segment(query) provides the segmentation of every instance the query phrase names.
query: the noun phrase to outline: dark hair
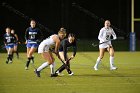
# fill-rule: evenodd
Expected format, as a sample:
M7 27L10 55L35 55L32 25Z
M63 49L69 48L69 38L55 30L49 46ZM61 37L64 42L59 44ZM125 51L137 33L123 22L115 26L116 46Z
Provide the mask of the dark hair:
M30 22L33 21L36 23L37 22L33 19L30 19Z
M71 33L69 33L68 37L74 37L75 39L75 34Z

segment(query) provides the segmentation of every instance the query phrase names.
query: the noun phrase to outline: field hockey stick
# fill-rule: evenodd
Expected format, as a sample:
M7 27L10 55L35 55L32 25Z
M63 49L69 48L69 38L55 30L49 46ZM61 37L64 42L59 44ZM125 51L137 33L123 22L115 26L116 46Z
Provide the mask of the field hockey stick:
M36 69L36 65L35 67L34 63L31 63L33 68Z
M71 58L69 58L66 62L66 63L62 60L63 59L60 59L63 64L65 67L65 68L69 74L72 72L69 66L66 64L69 60L70 62Z
M101 44L108 43L106 42L112 41L117 39L111 39L109 40L98 44L92 43L93 48L94 47L99 46Z

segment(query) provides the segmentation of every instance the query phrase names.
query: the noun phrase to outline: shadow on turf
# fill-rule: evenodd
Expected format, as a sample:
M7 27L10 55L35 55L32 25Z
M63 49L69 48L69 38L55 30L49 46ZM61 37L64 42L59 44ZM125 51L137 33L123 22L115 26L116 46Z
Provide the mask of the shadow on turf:
M83 74L81 75L75 75L73 76L80 77L78 76L85 77L140 77L140 75L133 74L129 75L125 75L121 76L123 75L119 75L107 74Z

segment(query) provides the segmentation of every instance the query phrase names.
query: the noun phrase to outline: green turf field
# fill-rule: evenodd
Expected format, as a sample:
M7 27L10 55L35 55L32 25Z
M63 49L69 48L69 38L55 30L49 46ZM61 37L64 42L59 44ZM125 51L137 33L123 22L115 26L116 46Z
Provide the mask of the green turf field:
M39 79L34 73L34 69L31 64L29 70L25 70L24 68L26 59L26 54L24 53L20 53L20 59L17 59L16 56L15 56L12 64L6 64L5 61L6 57L6 53L1 53L0 56L0 93L140 93L140 52L116 52L115 55L115 63L116 65L119 69L115 71L110 71L109 68L109 57L108 53L106 53L104 59L102 60L102 64L100 64L100 67L98 71L94 71L92 67L95 63L96 59L98 56L98 52L78 52L75 58L71 62L71 68L74 73L74 76L68 76L68 75L65 70L64 72L64 76L55 77L51 78L50 75L50 69L48 68L43 70ZM41 59L40 55L36 53L35 56L35 66L38 66L37 67L42 64L43 60ZM61 63L56 57L56 68L58 68L61 64Z

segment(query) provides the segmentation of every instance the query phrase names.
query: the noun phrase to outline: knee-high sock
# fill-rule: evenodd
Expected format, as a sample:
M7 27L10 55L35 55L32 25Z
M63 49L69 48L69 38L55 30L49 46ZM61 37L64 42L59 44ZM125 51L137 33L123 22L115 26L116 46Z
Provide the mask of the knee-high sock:
M26 67L29 67L30 62L31 58L29 57L28 56L28 61L26 63Z
M110 56L110 67L113 67L114 63L114 57Z
M8 54L7 59L8 62L10 59L10 54Z
M98 67L99 63L100 65L101 60L100 56L99 58L98 56L96 63L94 67Z
M54 74L55 68L55 62L54 62L50 65L51 73L52 74Z
M48 62L44 62L41 66L37 68L37 71L40 71L49 65L49 63Z

